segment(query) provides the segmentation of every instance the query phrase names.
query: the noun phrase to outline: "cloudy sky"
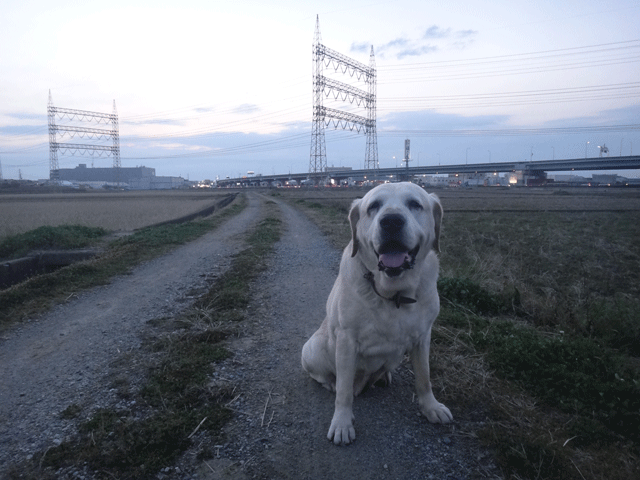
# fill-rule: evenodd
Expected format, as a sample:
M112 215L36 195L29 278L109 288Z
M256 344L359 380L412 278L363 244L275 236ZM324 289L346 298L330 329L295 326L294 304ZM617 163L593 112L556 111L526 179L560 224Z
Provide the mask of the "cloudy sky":
M635 0L447 1L404 0L300 1L136 0L101 2L8 0L0 5L0 159L4 178L48 179L49 165L47 106L49 90L55 107L112 113L114 99L118 113L122 167L142 165L156 168L157 174L200 179L244 175L249 170L265 174L309 171L312 113L312 47L318 14L323 45L368 65L372 45L377 71L377 124L380 167L395 167L403 156L404 138L410 138L412 165L594 157L605 142L612 156L640 153L640 4ZM327 165L363 168L365 135L330 128L326 129ZM81 163L102 167L111 166L111 157L59 155L60 168L72 168ZM324 105L365 115L357 106L327 98ZM356 79L328 68L324 74L363 89Z

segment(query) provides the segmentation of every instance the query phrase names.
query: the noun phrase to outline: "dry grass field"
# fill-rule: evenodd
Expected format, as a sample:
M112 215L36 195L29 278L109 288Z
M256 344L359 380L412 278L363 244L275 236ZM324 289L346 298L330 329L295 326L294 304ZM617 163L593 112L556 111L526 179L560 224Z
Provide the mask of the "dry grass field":
M446 212L463 211L496 211L500 212L517 211L640 211L640 191L635 189L624 189L574 188L562 189L540 188L491 188L435 188L426 190L439 196ZM365 194L368 189L354 188L297 188L278 190L288 197L337 205L343 205Z
M41 226L76 225L105 228L110 231L128 231L191 214L214 204L228 192L194 191L137 191L135 192L85 192L54 194L14 194L0 195L0 238L25 232Z

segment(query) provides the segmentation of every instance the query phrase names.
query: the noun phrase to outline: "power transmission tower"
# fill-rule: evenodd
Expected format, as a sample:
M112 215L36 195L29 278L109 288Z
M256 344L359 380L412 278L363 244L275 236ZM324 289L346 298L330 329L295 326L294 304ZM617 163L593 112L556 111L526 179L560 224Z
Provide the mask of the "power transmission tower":
M321 36L319 28L319 16L317 16L312 55L313 61L313 110L312 133L309 169L309 173L318 173L326 171L327 164L326 158L325 134L324 136L325 125L323 113L323 96L324 86L323 65L323 57L321 53Z
M374 52L372 46L369 67L323 45L321 38L319 26L319 16L317 16L313 48L313 112L311 149L309 167L309 173L320 173L326 171L327 165L325 139L325 127L333 124L335 129L340 128L365 133L367 139L365 157L365 168L377 168L378 160L376 124L376 73ZM334 99L350 103L366 109L367 113L366 117L341 110L324 107L323 100L331 95ZM335 71L355 77L358 81L364 81L367 85L367 91L353 86L324 76L324 66L333 67Z
M376 128L376 67L373 46L371 46L369 69L370 73L367 78L369 96L367 108L368 114L368 121L366 135L366 140L365 169L378 169L378 163L377 133Z
M48 108L47 107L48 115L49 146L50 156L50 180L54 183L59 183L59 171L58 154L57 156L58 149L56 139L56 126L55 121L56 111L52 101L51 91L49 89Z
M120 166L119 125L115 99L113 103L113 114L54 107L52 100L51 92L49 90L48 111L49 143L50 157L50 180L55 183L59 183L60 177L59 172L58 153L74 155L78 152L81 156L87 153L92 156L96 155L100 157L104 155L112 157L116 183L120 184ZM111 140L111 145L93 143L89 144L63 143L57 141L58 134L62 138L66 136L70 138L79 137L97 141L104 140ZM109 129L78 126L77 123L58 125L56 119L62 120L66 118L70 122L83 122L99 124L111 124Z
M119 125L117 112L115 98L113 101L113 111L111 121L112 154L113 158L113 168L115 169L115 173L116 183L120 186L121 177L120 179L121 169L120 151L119 138Z

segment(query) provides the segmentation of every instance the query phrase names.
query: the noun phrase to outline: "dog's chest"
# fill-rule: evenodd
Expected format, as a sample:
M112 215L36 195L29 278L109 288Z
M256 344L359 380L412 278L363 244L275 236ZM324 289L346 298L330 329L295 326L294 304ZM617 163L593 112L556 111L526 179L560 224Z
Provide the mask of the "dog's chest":
M358 336L359 353L364 357L372 357L395 363L401 361L405 353L420 341L421 337L426 334L424 323L416 312L405 312L399 311L389 315L373 315L363 326L360 330Z

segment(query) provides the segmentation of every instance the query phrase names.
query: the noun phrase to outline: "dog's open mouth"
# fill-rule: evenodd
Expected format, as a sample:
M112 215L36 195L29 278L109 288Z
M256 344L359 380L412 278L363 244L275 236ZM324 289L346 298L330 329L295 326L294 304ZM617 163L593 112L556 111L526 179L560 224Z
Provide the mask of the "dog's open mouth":
M417 245L414 249L409 250L403 245L396 242L390 242L385 244L380 248L380 252L376 252L379 260L378 267L379 271L384 271L387 276L394 277L398 276L404 271L413 268L420 245Z

